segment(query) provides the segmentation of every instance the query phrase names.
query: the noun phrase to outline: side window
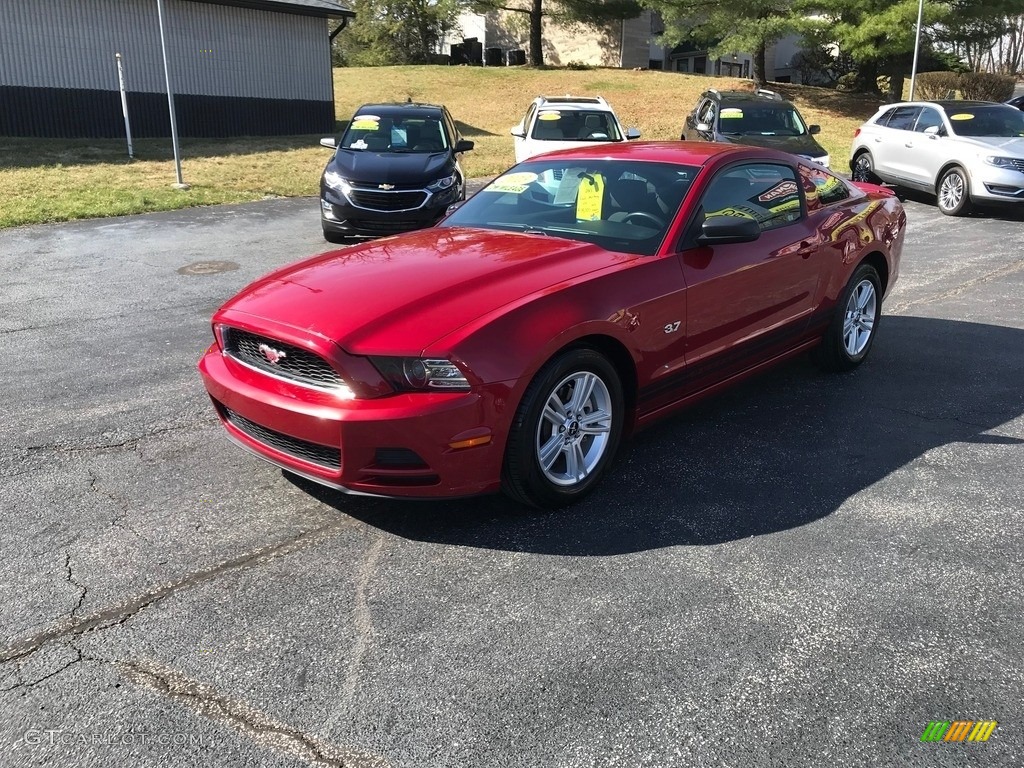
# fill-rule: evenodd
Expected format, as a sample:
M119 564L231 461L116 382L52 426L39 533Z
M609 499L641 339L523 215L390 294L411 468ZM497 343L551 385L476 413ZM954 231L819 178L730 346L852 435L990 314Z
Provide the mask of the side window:
M802 216L802 206L796 175L789 166L766 163L747 163L731 167L719 173L710 183L703 196L701 203L705 219L725 215L751 218L757 221L762 231L783 227L799 220Z
M883 126L887 126L888 121L892 116L897 109L894 107L885 111L875 122L876 125Z
M914 131L923 133L928 127L937 127L941 129L943 125L941 118L937 110L930 108L923 108L914 127Z
M850 191L845 182L841 179L820 166L811 166L799 165L799 171L809 210L814 210L848 199L850 195Z
M911 130L921 108L910 106L903 106L895 109L888 122L887 127L892 129L905 130Z
M533 118L536 111L536 104L531 104L523 120L523 128L525 136L529 136L532 129Z

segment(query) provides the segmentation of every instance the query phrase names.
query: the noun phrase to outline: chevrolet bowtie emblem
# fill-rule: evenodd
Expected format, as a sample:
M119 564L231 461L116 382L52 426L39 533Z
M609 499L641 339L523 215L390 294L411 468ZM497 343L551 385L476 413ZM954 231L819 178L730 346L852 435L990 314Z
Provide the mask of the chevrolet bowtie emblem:
M379 189L386 190L393 190L396 186L392 184L379 184Z

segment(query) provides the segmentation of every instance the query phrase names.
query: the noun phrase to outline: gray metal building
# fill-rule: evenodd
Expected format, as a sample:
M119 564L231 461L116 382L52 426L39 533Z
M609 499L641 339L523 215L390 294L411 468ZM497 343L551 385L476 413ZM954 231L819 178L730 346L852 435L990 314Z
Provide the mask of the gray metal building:
M210 137L323 133L334 129L334 109L329 34L355 15L336 0L163 0L169 69L180 135ZM170 132L156 0L0 0L0 135L73 138L125 136L115 55L122 56L133 136L168 136Z

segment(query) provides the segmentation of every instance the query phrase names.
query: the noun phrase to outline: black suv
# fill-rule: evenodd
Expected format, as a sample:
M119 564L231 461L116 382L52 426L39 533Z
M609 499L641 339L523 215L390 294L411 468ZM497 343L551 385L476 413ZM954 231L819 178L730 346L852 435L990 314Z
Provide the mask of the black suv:
M459 163L462 153L473 149L474 142L463 140L449 112L444 106L410 103L394 104L366 104L358 109L340 139L322 138L321 145L337 150L323 172L320 185L321 219L324 238L330 242L341 242L349 236L368 237L399 233L431 226L444 216L449 206L465 198L465 178Z
M820 132L820 125L806 125L795 106L773 91L759 88L756 92L734 91L720 91L711 88L703 94L692 112L686 119L681 136L682 140L736 143L783 150L828 167L830 159L828 153L812 136Z

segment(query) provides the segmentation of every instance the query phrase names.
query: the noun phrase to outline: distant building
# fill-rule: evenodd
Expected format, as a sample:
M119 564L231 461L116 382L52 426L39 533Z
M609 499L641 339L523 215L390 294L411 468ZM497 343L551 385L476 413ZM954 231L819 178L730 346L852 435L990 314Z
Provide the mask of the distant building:
M578 25L562 26L546 18L543 23L544 63L556 66L577 63L593 66L628 68L646 68L692 74L728 76L746 78L751 76L752 56L744 51L713 58L706 47L685 43L674 47L661 45L657 40L665 29L657 12L645 11L639 16L598 27ZM503 52L515 49L529 50L529 32L526 14L506 11L493 11L484 14L467 12L460 15L456 27L444 41L441 53L449 53L450 46L466 38L475 39L484 48L501 48ZM766 54L766 78L773 81L800 83L800 73L793 65L794 56L800 51L798 36L789 36L768 47Z
M324 133L333 131L335 116L328 19L336 19L335 30L355 15L336 0L162 0L169 67L179 134L206 137ZM125 136L115 55L122 53L133 136L141 137L167 136L170 132L156 0L0 0L0 135L68 138Z

